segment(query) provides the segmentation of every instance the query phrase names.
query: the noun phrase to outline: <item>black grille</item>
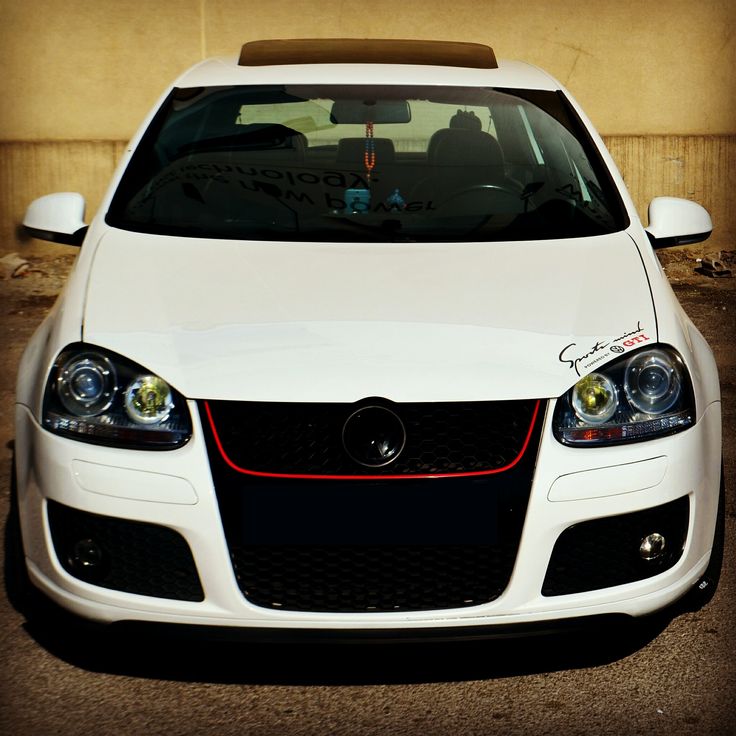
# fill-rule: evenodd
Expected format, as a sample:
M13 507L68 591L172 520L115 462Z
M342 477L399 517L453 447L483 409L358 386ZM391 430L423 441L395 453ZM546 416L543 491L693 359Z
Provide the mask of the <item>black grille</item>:
M48 515L51 534L56 554L62 567L70 574L85 581L102 587L136 594L177 600L202 601L204 596L191 552L186 542L180 534L166 527L83 512L49 500Z
M495 409L487 405L389 405L407 426L407 447L410 426L421 430L427 458L409 463L403 458L402 475L423 474L446 458L445 468L461 471L509 465L499 472L472 476L392 479L377 475L368 479L263 477L238 472L225 460L205 413L202 420L223 526L238 583L247 600L266 608L322 612L355 612L433 610L479 605L496 599L507 586L512 572L526 512L544 413L540 407L533 422L537 402L524 402L514 407L508 402ZM263 442L253 435L267 457L259 462L250 446L238 462L273 472L312 475L357 473L336 443L327 444L323 465L306 453L296 463L292 446L286 448L282 462L275 434ZM345 418L355 411L355 405L302 406L304 417L325 416L341 432ZM246 417L253 405L228 405L226 415L215 410L215 428L234 427L236 417ZM263 425L289 424L277 405L278 421L268 419L265 405L258 405ZM485 443L501 438L489 451L468 428L481 426ZM284 432L287 438L313 432L306 417L296 432ZM459 459L450 460L452 447L476 448ZM235 455L244 436L233 430L229 440ZM512 441L490 418L514 428ZM397 460L389 472L399 475ZM295 409L287 413L291 418L301 413ZM482 464L473 453L485 456ZM459 418L468 419L463 430Z
M232 549L235 572L243 592L250 601L260 606L288 610L311 610L329 612L357 612L438 609L478 605L494 600L504 589L513 560L504 559L504 550L488 545L398 546L394 545L254 546Z
M541 593L546 596L570 594L605 588L645 579L661 573L675 565L682 555L689 522L689 502L687 496L667 504L642 511L579 523L565 530L556 541ZM640 544L645 537L654 532L664 535L666 542L665 552L660 558L650 561L643 560L639 553Z
M209 408L213 426L228 458L240 468L260 472L287 474L331 475L420 475L486 471L504 467L515 460L522 450L529 432L537 402L529 401L395 404L382 399L368 399L356 404L338 404L247 402L203 401L202 414L207 422ZM353 460L343 447L343 429L347 420L357 409L370 405L379 405L390 409L401 419L406 431L406 445L396 461L383 467L367 469Z

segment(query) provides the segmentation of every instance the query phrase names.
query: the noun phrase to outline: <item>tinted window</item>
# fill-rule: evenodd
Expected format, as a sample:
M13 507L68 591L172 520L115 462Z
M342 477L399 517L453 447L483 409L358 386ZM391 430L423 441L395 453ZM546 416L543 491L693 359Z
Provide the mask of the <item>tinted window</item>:
M282 240L420 240L443 241L546 239L595 235L623 229L628 223L622 205L606 169L575 114L560 93L478 88L376 86L301 86L176 89L154 120L133 157L116 193L107 220L113 226L146 232L220 238Z

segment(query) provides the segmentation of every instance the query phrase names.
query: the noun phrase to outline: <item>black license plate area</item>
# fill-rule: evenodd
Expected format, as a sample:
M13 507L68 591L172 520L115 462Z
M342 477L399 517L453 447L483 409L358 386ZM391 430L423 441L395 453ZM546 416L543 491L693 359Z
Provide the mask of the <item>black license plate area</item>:
M283 544L314 545L422 545L469 544L496 545L499 535L499 500L484 480L425 479L420 481L368 482L319 481L281 482L277 480L249 485L240 494L237 513L241 525L239 537L244 544L263 545Z

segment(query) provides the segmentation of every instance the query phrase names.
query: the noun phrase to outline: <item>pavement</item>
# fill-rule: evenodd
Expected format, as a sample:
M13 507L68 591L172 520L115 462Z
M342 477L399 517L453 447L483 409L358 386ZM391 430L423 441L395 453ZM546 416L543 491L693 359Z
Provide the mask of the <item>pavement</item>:
M29 625L3 594L0 600L0 733L21 736L187 734L347 734L469 735L520 734L736 734L736 544L736 278L708 278L696 272L692 255L678 248L662 257L678 298L713 347L719 366L723 394L727 504L726 556L720 585L713 600L698 612L674 610L637 627L522 640L404 645L257 645L171 640L162 636L93 635L58 618L46 625ZM0 520L8 515L15 371L23 346L54 300L74 259L74 248L35 245L22 252L29 265L22 276L0 280L3 350L0 359Z

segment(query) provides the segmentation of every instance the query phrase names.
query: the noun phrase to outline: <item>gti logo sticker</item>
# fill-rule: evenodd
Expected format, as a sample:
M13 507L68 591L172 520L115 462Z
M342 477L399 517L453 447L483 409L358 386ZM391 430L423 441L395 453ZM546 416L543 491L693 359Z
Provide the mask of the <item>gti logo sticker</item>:
M594 345L580 349L576 343L570 343L561 350L558 356L559 361L565 364L579 376L590 371L593 367L611 357L611 354L623 354L626 349L646 342L650 340L649 336L645 333L639 320L635 329L625 332L620 336L604 341L598 340Z

